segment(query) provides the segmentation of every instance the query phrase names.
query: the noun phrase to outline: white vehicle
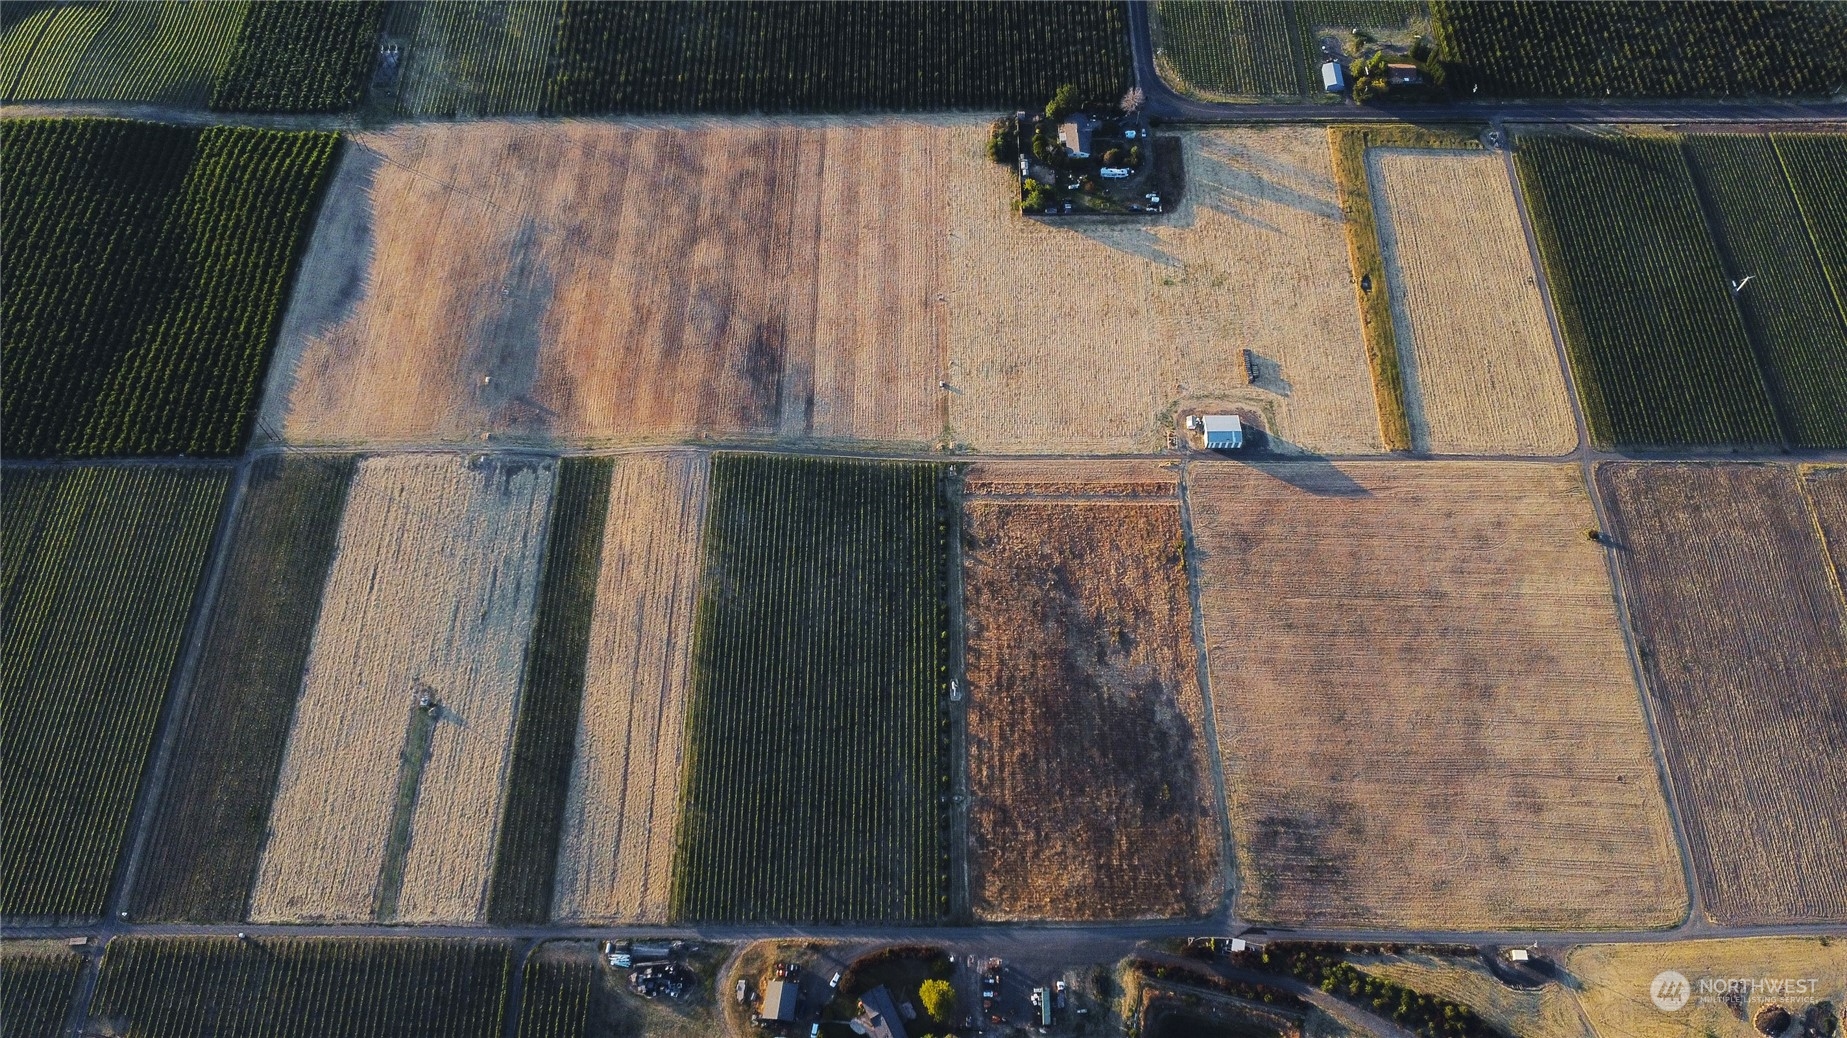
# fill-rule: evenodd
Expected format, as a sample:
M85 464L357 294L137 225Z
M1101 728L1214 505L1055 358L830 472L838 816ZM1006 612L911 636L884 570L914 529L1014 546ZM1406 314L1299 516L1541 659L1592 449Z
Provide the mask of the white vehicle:
M1100 175L1109 179L1121 179L1126 178L1132 175L1133 170L1125 167L1101 167L1099 170Z

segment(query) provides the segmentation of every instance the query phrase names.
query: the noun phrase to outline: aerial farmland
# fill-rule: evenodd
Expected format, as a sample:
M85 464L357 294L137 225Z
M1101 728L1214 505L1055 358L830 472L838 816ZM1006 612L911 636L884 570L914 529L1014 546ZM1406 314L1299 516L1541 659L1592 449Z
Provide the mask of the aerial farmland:
M0 8L0 1038L250 1035L352 1038L1841 1038L1847 922L1847 128L1847 2L1754 0L7 0Z

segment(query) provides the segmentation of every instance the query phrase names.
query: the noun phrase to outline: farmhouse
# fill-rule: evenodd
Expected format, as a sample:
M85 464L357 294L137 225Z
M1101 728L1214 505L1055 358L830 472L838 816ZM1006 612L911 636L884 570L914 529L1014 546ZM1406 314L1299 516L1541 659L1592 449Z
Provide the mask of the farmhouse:
M1404 63L1387 63L1386 68L1387 83L1392 86L1414 85L1422 83L1422 75L1416 64Z
M1059 126L1059 138L1073 158L1089 158L1091 150L1093 136L1099 121L1093 116L1086 113L1077 113Z
M864 1033L871 1038L906 1038L906 1033L896 1008L887 989L881 985L862 994L859 1002L861 1013L856 1022L864 1026Z
M787 1023L793 1021L799 992L795 984L785 980L773 980L767 986L759 1017L762 1021Z

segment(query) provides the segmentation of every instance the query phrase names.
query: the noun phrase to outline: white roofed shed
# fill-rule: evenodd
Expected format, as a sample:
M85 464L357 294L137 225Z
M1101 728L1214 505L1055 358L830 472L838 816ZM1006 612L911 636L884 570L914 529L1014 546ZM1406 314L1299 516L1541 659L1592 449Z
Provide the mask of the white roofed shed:
M1236 415L1202 415L1200 419L1200 428L1204 438L1204 444L1207 449L1241 449L1244 442L1244 434L1240 417Z

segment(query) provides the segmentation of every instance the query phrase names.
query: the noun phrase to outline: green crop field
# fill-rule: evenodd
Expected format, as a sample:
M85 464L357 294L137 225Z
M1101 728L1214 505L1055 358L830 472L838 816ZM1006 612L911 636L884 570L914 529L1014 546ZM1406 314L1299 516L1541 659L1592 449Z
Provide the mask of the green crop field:
M241 921L266 834L269 811L329 567L354 461L350 456L262 458L252 465L230 541L197 669L186 698L176 758L163 786L154 828L135 881L133 902L137 916L194 921Z
M232 937L167 938L123 937L109 943L92 1006L92 1017L127 1022L127 1033L146 1038L186 1038L207 1034L259 1038L336 1038L390 1035L405 1038L501 1038L512 958L508 943L485 940L259 938L244 942Z
M183 632L230 479L229 468L197 466L7 468L0 506L0 548L4 548L3 625L0 638L0 800L8 830L0 850L0 916L96 916L102 913L161 706L179 660Z
M534 114L539 110L561 7L559 0L521 0L517 2L458 0L454 2L390 4L384 25L385 38L401 45L402 66L393 84L374 84L374 101L396 113L414 116L484 116Z
M161 2L123 2L45 5L17 22L9 22L0 38L0 88L6 101L133 101L202 108L235 49L249 4L240 0L165 0Z
M57 1038L63 1033L84 961L64 948L30 949L19 947L2 947L0 951L0 1038Z
M1839 313L1847 321L1847 134L1781 134L1771 137L1816 253L1827 275Z
M549 917L560 833L571 778L595 594L613 470L612 458L568 458L560 460L552 521L514 741L514 749L487 914L495 921L543 922Z
M1705 220L1686 159L1674 139L1532 134L1518 137L1515 158L1593 439L1599 443L1642 446L1781 443L1777 416Z
M334 112L353 107L360 100L377 60L378 37L385 11L383 0L266 0L252 5L243 23L235 51L215 83L208 103L214 110L256 112Z
M0 407L7 414L0 450L7 457L192 454L227 455L241 448L257 403L291 268L339 141L337 135L234 128L194 128L114 120L33 120L0 122L0 145L7 157L7 175L0 184L0 230L8 287L0 308L8 340L0 375Z
M1211 94L1257 96L1314 96L1323 93L1317 70L1323 60L1321 38L1331 36L1345 45L1353 28L1391 35L1405 35L1428 10L1423 0L1156 0L1150 20L1164 73L1178 76L1185 84Z
M925 464L871 463L720 454L713 461L701 599L696 614L687 771L673 892L674 913L681 918L810 921L929 921L946 912L948 748L946 701L948 539L947 466Z
M988 0L870 2L866 0L734 0L602 2L577 0L565 4L554 41L544 112L561 115L639 112L837 112L934 109L1002 109L1043 105L1060 84L1070 82L1089 100L1115 102L1132 81L1124 4L1094 0L1024 3Z
M519 1038L580 1038L590 1033L588 1029L595 969L593 962L585 957L564 958L558 956L534 954L525 964L518 1033Z
M1774 144L1765 136L1728 134L1687 136L1685 148L1727 276L1734 281L1752 278L1735 297L1777 407L1787 442L1802 447L1847 447L1847 328Z
M1740 0L1736 2L1686 2L1682 0L1432 0L1433 27L1441 55L1449 66L1450 84L1458 93L1510 97L1709 97L1828 94L1847 84L1847 4Z

